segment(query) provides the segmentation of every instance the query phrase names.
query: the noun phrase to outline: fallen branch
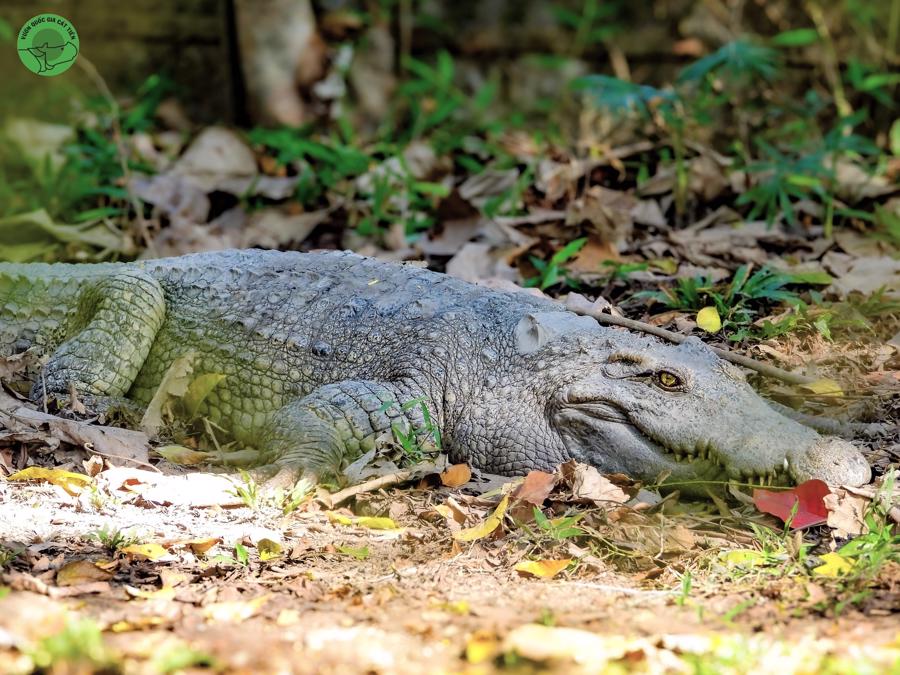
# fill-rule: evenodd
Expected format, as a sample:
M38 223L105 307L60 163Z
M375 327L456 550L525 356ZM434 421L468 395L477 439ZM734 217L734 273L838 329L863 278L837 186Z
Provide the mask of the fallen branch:
M650 324L593 310L586 304L575 300L566 302L567 309L581 315L590 316L602 324L623 327L628 329L653 335L677 344L683 343L689 337ZM727 350L711 346L710 348L721 358L735 364L755 371L765 376L774 378L792 384L811 384L817 381L817 378L792 373L782 369Z
M384 488L400 484L414 477L417 473L414 469L391 472L390 473L347 488L331 495L329 499L330 507L335 507L347 501L360 494L372 492Z

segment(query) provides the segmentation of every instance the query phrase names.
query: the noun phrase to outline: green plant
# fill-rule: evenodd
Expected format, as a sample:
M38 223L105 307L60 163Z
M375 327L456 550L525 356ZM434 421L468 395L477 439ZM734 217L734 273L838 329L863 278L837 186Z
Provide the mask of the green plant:
M44 638L32 648L24 650L34 664L35 668L43 672L89 672L81 669L87 667L91 668L91 672L105 672L115 664L115 657L105 645L100 628L96 623L88 619L70 619L63 630L56 634Z
M190 672L195 668L220 669L217 659L210 654L192 648L186 644L178 644L164 649L152 659L150 668L151 672L167 674L172 673Z
M674 287L655 291L645 291L634 294L634 298L649 298L671 309L690 311L697 311L709 305L715 306L726 329L739 329L730 339L740 340L749 335L749 325L759 311L755 308L761 304L787 303L795 307L802 303L798 293L787 288L789 285L830 282L821 275L798 275L779 272L765 266L751 274L751 265L744 265L737 269L728 284L715 284L710 277L679 278Z
M422 462L428 455L441 450L442 442L440 431L426 404L426 397L422 396L407 401L399 406L404 413L418 407L423 419L421 428L415 429L404 416L399 417L400 421L392 423L391 427L394 440L399 446L404 457L412 464ZM380 412L385 412L398 404L394 401L387 401L380 407Z
M110 553L114 553L123 548L140 543L141 540L139 536L132 532L126 532L120 529L105 525L99 529L85 536L88 539L97 541L107 549Z
M240 499L245 506L253 510L257 510L260 505L260 488L258 483L252 475L245 470L241 469L240 472L242 484L235 484L234 490L229 490L228 493Z
M574 32L571 47L571 53L576 56L580 56L587 48L593 45L602 43L620 33L624 28L616 19L621 13L623 3L619 0L610 1L596 0L583 0L581 11L577 12L558 4L554 4L551 8L554 17L560 25Z
M290 490L284 491L276 501L280 503L283 515L288 515L296 511L298 507L306 501L313 491L315 487L315 483L306 478L301 478L292 486Z
M336 545L335 547L338 552L360 561L367 559L370 553L368 546L357 547L353 547L345 545Z
M530 261L538 272L537 276L524 280L524 287L537 287L544 290L562 281L575 289L578 285L566 275L562 268L565 263L576 256L587 242L587 238L583 237L571 241L552 255L547 262L535 256L530 256Z
M565 516L549 520L540 508L534 506L533 511L535 523L544 534L554 541L558 541L584 535L586 533L576 525L583 518L583 514L578 514L571 516Z
M22 553L22 549L15 549L4 546L0 546L0 568L8 566L13 561Z
M892 506L891 500L898 473L897 469L892 469L885 476L880 489L869 505L864 516L867 533L858 536L838 549L838 554L852 561L853 565L850 579L857 581L865 581L873 579L888 561L900 562L900 535L888 514Z
M685 570L681 576L679 588L679 593L676 599L676 604L681 607L684 606L688 599L692 589L693 581L692 573L688 570Z

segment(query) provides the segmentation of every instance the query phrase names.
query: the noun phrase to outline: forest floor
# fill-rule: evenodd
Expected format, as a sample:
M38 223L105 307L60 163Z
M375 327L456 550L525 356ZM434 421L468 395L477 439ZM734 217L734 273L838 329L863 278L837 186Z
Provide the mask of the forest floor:
M480 475L467 467L416 463L399 455L346 479L368 487L355 495L258 483L253 476L196 471L196 450L209 446L210 426L177 424L163 414L182 394L163 392L151 422L106 428L79 405L53 416L24 401L26 355L0 362L0 673L492 673L900 673L900 166L896 61L865 53L883 28L870 16L871 39L865 40L847 3L781 3L820 11L750 39L732 26L718 26L729 41L684 35L667 61L611 59L619 77L598 74L577 54L521 59L500 78L471 55L396 56L387 22L341 12L329 22L341 29L310 53L322 78L307 92L311 124L238 129L189 121L170 82L154 74L130 100L116 100L83 54L77 64L96 100L77 92L58 105L15 95L16 114L0 125L0 258L14 262L130 260L229 248L349 249L386 260L418 264L475 283L546 294L590 311L637 320L780 368L779 378L747 372L761 395L812 415L883 425L883 433L853 438L873 468L873 484L859 488L803 484L775 496L749 484L711 485L710 500L692 501L576 464L517 478ZM774 11L775 2L730 4ZM594 33L576 24L572 44ZM525 102L506 98L522 88Z
M248 505L235 488L249 485L240 477L196 473L183 478L130 469L109 469L96 475L92 488L73 495L54 483L0 484L0 515L8 558L2 580L10 589L0 601L0 672L27 672L36 665L58 672L200 672L201 667L229 673L487 673L499 668L509 672L798 672L839 673L898 672L900 639L895 613L900 595L900 565L890 563L862 585L810 573L789 551L794 536L783 535L769 516L722 517L696 505L642 514L642 509L600 502L579 507L581 535L556 539L511 517L471 542L459 541L454 517L472 517L478 524L497 502L476 481L463 488L422 487L369 494L355 511L388 514L377 519L326 508L309 498L288 514L264 493ZM776 527L762 548L747 521ZM573 495L562 479L548 499L560 504ZM591 546L589 533L601 530L605 546ZM530 573L515 569L529 558L539 565Z

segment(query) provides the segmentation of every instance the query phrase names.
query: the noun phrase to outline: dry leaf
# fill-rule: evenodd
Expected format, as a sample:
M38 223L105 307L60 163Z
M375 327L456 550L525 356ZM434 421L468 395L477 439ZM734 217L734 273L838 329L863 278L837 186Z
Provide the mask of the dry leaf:
M505 495L501 500L495 510L480 524L472 527L461 530L453 534L453 538L458 541L472 541L484 538L494 532L501 523L509 503L509 496Z
M92 479L85 475L61 470L38 467L29 467L8 476L7 480L12 481L43 480L63 488L69 495L78 495L84 487L92 483Z
M256 544L260 560L264 562L282 556L283 548L281 544L268 538L261 538Z
M531 471L526 476L523 482L513 493L514 499L532 504L540 507L550 494L557 482L557 476L540 471Z
M242 622L258 613L261 608L272 596L272 594L265 594L248 601L240 601L213 603L203 608L203 614L210 621L216 623L238 623Z
M178 542L174 545L187 546L197 555L203 555L210 549L222 541L218 536L214 538L209 538L186 540Z
M441 483L445 486L453 488L459 487L467 483L471 478L471 471L467 464L453 464L440 474Z
M560 560L547 560L523 561L516 564L514 569L519 572L525 573L537 577L547 579L552 578L567 567L572 561L572 559L562 559Z
M326 515L330 522L342 525L353 525L370 529L381 530L392 530L401 529L391 518L383 517L358 517L354 516L352 517L333 511L327 511Z
M168 461L174 464L183 465L194 465L209 461L210 457L209 453L191 449L181 445L174 444L160 447L155 449L154 452Z
M125 591L131 597L150 600L172 600L175 596L175 589L167 586L151 591L145 591L129 585L125 585Z
M869 530L863 517L870 502L868 498L841 490L837 494L833 493L825 496L823 502L828 512L827 525L835 530L833 534L837 537L846 538L863 534Z
M66 564L58 570L56 577L56 582L59 587L73 586L90 582L103 581L107 581L113 577L112 573L97 566L94 562L87 560L78 560Z
M156 561L170 554L162 545L155 543L149 543L147 544L135 544L121 548L119 551L130 556L151 561Z
M180 398L186 393L190 385L196 356L196 352L189 352L174 360L166 371L151 400L140 422L141 430L150 435L155 434L164 423L164 411L171 398Z
M574 499L598 502L611 502L621 504L629 500L628 494L601 474L595 467L583 464L575 464L571 482Z
M800 384L800 388L820 396L830 396L841 397L844 395L841 387L835 380L827 378L822 378L807 384Z

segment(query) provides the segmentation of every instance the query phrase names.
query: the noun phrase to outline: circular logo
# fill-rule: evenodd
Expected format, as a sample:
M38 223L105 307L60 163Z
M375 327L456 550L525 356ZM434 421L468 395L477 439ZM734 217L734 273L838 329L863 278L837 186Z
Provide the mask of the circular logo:
M45 13L34 16L23 25L18 34L17 41L18 54L22 62L31 72L43 76L56 76L68 70L74 63L79 51L79 37L73 25L65 18L55 14Z

